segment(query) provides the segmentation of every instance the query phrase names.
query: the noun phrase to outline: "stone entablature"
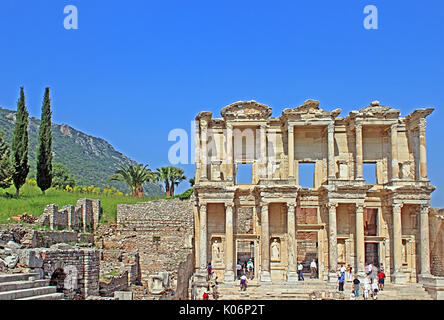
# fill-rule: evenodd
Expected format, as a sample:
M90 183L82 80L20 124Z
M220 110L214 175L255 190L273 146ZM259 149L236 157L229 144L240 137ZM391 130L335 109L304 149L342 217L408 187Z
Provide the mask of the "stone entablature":
M373 262L384 266L388 280L400 283L419 280L419 275L430 275L429 223L428 216L431 194L434 190L427 176L425 133L425 117L431 114L433 108L419 109L404 118L400 118L400 111L374 101L370 105L341 118L339 108L330 112L319 108L319 101L307 100L301 107L285 109L279 118L271 118L271 108L253 101L237 102L222 109L222 119L212 119L212 112L202 112L196 118L196 163L195 208L196 270L204 270L208 262L214 262L212 246L217 239L221 243L223 260L215 264L216 273L228 281L234 280L234 268L237 260L254 255L257 274L262 281L279 280L295 281L296 265L301 261L305 266L316 256L320 279L336 281L336 270L341 263L350 264L355 274L363 276L366 263ZM300 186L299 180L302 163L314 163L313 186L309 188ZM252 180L250 184L238 184L236 174L241 164L251 164ZM375 164L375 184L364 181L363 166L368 163ZM252 212L248 233L236 225L236 221L242 220L245 212ZM301 214L310 215L309 224L297 218ZM249 242L251 253L246 249Z

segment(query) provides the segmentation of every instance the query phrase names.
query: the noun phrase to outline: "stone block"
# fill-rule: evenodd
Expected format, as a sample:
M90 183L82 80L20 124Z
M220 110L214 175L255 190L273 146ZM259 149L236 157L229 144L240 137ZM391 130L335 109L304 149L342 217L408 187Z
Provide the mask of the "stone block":
M6 248L12 249L13 250L20 249L22 247L21 244L19 244L11 240L12 241L8 241L7 245L6 243Z
M18 255L14 254L13 255L7 256L4 260L4 261L8 267L9 268L13 268L17 265L18 261L19 260Z
M118 300L133 300L133 293L130 291L115 291L114 294L114 298L116 298Z
M24 249L18 251L19 260L20 264L30 268L41 268L43 265L43 260L40 254L41 253L31 249Z

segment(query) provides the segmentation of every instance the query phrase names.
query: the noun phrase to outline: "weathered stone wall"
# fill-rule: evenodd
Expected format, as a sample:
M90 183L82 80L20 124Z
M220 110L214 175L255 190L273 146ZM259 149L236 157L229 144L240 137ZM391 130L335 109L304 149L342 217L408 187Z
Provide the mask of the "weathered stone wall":
M5 245L9 241L13 241L22 245L23 248L29 248L46 247L46 248L58 243L73 243L94 244L94 235L91 233L79 233L71 231L57 231L37 230L17 224L6 225L0 231L0 248Z
M57 205L53 204L46 206L42 215L38 219L38 224L48 226L53 230L56 229L69 229L77 231L90 232L94 231L97 227L99 222L101 205L100 200L87 199L85 198L77 200L76 206L68 205L59 210Z
M430 245L431 267L431 274L438 276L444 276L444 209L432 209L429 216L430 234Z
M127 291L129 286L128 279L128 271L124 271L123 273L117 276L113 276L108 280L101 280L99 284L100 288L100 296L107 297L113 297L115 291Z
M193 208L190 200L170 199L172 200L161 200L131 205L117 205L117 227L116 234L109 234L102 238L103 250L118 249L128 252L138 251L140 267L141 281L145 286L150 276L166 271L170 274L174 291L178 288L181 293L184 284L192 274L189 270L189 255L193 253L194 242L193 238L194 230ZM184 270L180 275L178 270Z

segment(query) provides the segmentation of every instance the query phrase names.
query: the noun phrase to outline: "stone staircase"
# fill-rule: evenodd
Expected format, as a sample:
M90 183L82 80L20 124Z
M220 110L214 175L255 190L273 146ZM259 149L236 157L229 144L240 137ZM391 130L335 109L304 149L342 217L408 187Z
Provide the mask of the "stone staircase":
M224 283L219 283L218 288L219 300L312 300L315 292L322 293L322 299L349 300L352 289L352 283L346 283L344 287L344 293L339 293L337 285L327 283L317 279L306 279L306 280L291 284L285 282L279 283L274 282L265 284L252 280L248 282L248 287L246 291L241 291L238 282ZM432 298L422 286L421 284L414 283L403 285L386 284L384 290L380 292L377 297L378 300L431 300ZM361 287L360 293L362 295L356 300L363 300Z
M39 273L21 273L17 274L0 274L0 300L62 300L65 294L56 292L56 287L50 286L49 285L50 280L40 279Z

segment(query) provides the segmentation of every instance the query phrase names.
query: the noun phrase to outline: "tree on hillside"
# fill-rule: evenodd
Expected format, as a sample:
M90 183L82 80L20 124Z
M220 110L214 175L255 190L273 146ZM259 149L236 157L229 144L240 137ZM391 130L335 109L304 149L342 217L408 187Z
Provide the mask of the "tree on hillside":
M72 189L75 185L75 179L67 167L60 163L54 163L52 167L52 182L51 186L60 188L64 189L66 186L70 186Z
M41 120L39 129L38 144L36 153L37 163L37 184L42 191L44 195L46 190L51 187L52 179L52 143L51 120L51 103L49 93L49 88L46 88L44 98L42 109Z
M184 175L184 171L181 169L173 166L171 170L172 172L170 179L170 195L173 196L174 196L175 190L175 186L178 186L182 181L186 180L186 176Z
M0 188L8 188L11 186L12 182L12 178L13 168L10 155L9 145L5 142L3 138L4 134L3 132L0 132Z
M12 178L16 191L16 197L19 198L19 192L21 187L25 182L29 171L28 158L28 127L29 115L26 108L24 90L21 86L19 101L18 99L16 118L12 141L12 150L13 172Z
M191 178L188 180L192 188L193 186L194 188L195 182L195 177Z
M156 180L156 174L146 167L149 165L143 166L141 163L136 166L128 165L119 167L121 169L116 170L114 175L108 181L121 181L125 183L130 187L131 191L131 196L135 197L138 196L139 198L143 197L143 183Z

